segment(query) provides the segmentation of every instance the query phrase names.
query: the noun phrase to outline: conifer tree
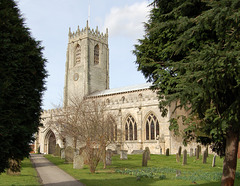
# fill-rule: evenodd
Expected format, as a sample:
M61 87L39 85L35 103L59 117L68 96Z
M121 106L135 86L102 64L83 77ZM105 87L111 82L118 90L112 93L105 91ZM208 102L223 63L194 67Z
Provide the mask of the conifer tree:
M29 156L30 149L29 144L33 140L33 135L38 129L40 123L41 101L44 89L44 80L46 76L45 64L46 60L43 58L42 49L39 42L34 40L31 36L29 30L25 25L23 19L20 15L18 8L13 0L8 0L6 1L0 1L0 173L4 171L9 165L9 160L15 160L18 162L24 158Z
M240 101L239 97L240 89L240 15L240 0L214 0L210 1L198 0L154 0L150 6L152 7L149 20L145 25L145 35L135 47L134 53L137 57L136 62L139 69L158 91L161 112L164 117L167 113L166 106L173 102L176 102L176 108L183 108L190 113L188 117L184 116L179 116L170 120L170 129L179 135L179 130L178 117L182 118L183 122L187 127L183 132L184 144L192 140L203 143L212 145L212 149L220 155L225 156L223 168L222 185L234 185L239 137L240 119Z

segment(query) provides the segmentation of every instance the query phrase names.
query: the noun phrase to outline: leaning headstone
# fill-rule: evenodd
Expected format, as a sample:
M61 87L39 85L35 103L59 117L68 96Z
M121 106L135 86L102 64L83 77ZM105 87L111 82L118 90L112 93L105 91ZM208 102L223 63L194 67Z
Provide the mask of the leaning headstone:
M193 150L194 149L190 148L190 152L189 156L192 157L193 155Z
M207 152L206 149L203 153L203 160L202 158L203 164L205 164L207 163Z
M143 167L147 167L147 163L149 155L149 153L146 149L143 153L142 161L142 165Z
M179 153L176 153L176 162L180 162L180 160Z
M166 151L166 156L169 156L169 148L167 148Z
M199 160L199 148L196 148L196 159Z
M74 153L74 149L72 147L68 146L65 150L65 162L68 163L72 163L73 161Z
M112 163L112 155L113 153L111 149L108 149L106 152L106 165L111 165Z
M55 156L56 156L60 157L61 155L61 149L58 143L55 148L54 155Z
M181 145L178 150L179 157L181 158L181 153L182 149Z
M145 147L145 151L147 151L147 159L150 160L151 160L150 154L150 150L149 147Z
M127 150L120 150L120 158L121 160L125 160L128 159L127 154Z
M82 155L75 155L73 159L73 169L83 169L84 165L84 159Z
M187 151L186 148L183 152L183 163L181 164L186 165L187 163Z
M65 159L65 149L61 149L61 159Z
M212 167L215 167L216 161L216 155L214 155L212 163Z

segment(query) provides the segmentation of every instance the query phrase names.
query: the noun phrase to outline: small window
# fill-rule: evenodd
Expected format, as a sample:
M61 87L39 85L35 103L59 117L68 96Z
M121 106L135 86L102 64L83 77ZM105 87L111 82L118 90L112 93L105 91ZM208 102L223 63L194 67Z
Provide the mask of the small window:
M77 64L81 62L81 46L78 44L75 51L75 64Z
M94 63L95 65L99 64L99 45L97 44L94 48Z

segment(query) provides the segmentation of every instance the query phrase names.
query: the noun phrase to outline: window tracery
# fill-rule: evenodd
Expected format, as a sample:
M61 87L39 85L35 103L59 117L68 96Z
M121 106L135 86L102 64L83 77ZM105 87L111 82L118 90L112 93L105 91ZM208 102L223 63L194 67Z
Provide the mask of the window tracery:
M158 120L154 114L150 114L147 119L146 124L146 140L155 140L156 138L159 134L159 124Z

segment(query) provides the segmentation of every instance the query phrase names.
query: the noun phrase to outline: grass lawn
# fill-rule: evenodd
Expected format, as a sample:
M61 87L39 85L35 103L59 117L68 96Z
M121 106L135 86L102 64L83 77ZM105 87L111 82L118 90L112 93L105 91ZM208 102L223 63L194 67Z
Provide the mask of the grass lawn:
M95 174L91 174L87 165L85 165L84 169L78 170L71 168L74 166L71 164L65 164L63 160L57 157L54 157L50 155L46 155L45 157L65 171L88 186L116 186L129 185L133 186L136 185L141 186L159 185L163 186L176 185L193 185L197 183L198 185L213 186L219 186L221 177L222 169L222 165L223 159L217 158L216 163L216 167L211 167L211 163L213 156L210 154L208 159L207 164L202 164L202 160L195 160L195 157L188 157L187 165L182 166L181 162L177 163L176 160L175 155L168 156L162 155L151 155L151 160L148 161L148 167L144 168L141 166L142 162L142 155L128 155L128 160L120 160L119 155L113 156L112 159L112 165L106 169L102 169L103 165L104 164L100 163ZM238 172L235 181L235 185L240 185L240 175ZM176 171L181 171L181 175L176 178ZM240 172L240 166L238 161L237 171Z
M2 173L0 176L0 185L9 186L28 186L32 185L31 186L41 185L38 182L37 173L35 169L33 168L32 164L29 158L28 160L27 158L22 161L22 165L21 174L19 175L15 175L13 176L5 174L7 173Z

